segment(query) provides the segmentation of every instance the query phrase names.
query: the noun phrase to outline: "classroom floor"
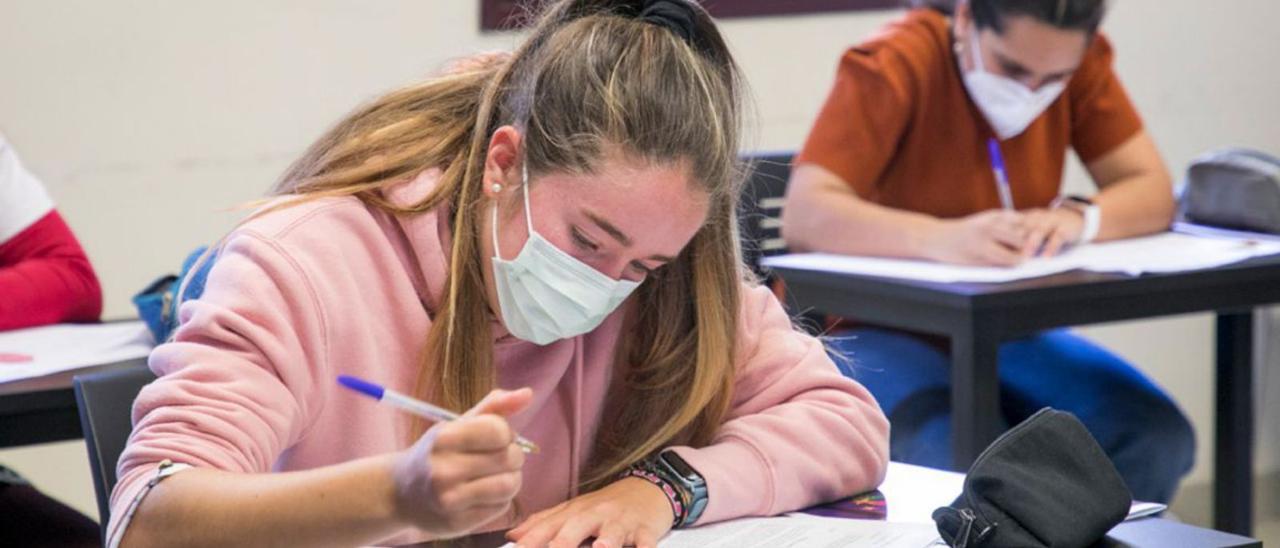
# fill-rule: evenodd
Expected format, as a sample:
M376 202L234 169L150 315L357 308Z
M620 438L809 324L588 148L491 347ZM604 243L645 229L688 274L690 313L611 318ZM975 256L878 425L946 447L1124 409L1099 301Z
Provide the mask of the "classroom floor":
M1254 537L1262 541L1265 545L1280 546L1280 473L1272 472L1256 476L1254 484L1255 496L1255 520ZM1212 521L1212 492L1211 485L1203 481L1190 483L1184 482L1177 496L1171 505L1171 511L1176 515L1175 519L1198 526L1208 526Z
M1258 539L1262 541L1264 545L1269 545L1271 546L1280 545L1280 518L1268 521L1259 523L1255 532Z

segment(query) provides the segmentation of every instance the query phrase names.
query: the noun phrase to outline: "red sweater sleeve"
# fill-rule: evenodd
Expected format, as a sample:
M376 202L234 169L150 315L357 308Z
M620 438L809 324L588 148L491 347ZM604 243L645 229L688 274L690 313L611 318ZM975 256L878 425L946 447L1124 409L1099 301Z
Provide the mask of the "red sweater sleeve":
M89 322L98 320L102 309L102 295L99 282L86 255L70 229L56 211L52 211L9 240L0 244L0 331L63 322Z

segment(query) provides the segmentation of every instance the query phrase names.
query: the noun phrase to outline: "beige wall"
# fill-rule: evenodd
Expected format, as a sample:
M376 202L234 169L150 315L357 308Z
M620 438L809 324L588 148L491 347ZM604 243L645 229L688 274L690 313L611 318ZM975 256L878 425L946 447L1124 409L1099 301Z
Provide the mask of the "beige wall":
M513 35L479 35L473 0L206 2L0 0L0 126L47 184L95 262L106 287L108 317L131 315L128 297L155 275L172 270L188 248L217 237L236 217L224 210L259 195L303 147L341 113L378 92L421 76L449 58L480 50L511 46ZM1175 171L1201 150L1224 144L1243 144L1280 152L1280 74L1273 59L1280 53L1279 4L1273 0L1118 0L1106 26L1118 47L1118 69ZM793 149L801 142L825 94L841 50L893 16L889 13L871 14L737 20L724 25L760 104L755 143L761 149ZM1191 481L1207 481L1212 431L1212 321L1205 315L1084 330L1137 363L1174 394L1194 420L1203 446ZM69 443L0 453L0 462L11 463L59 496L93 514L82 445ZM1261 459L1268 469L1280 469L1280 374L1271 373L1263 415ZM1076 167L1068 178L1073 188L1088 184ZM1271 348L1270 366L1280 366L1280 348Z

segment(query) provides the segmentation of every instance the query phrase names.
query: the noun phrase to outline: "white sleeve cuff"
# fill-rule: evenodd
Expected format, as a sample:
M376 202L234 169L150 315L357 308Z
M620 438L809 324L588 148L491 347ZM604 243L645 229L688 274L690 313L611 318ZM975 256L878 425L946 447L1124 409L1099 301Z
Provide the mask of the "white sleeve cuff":
M1094 204L1083 209L1083 225L1079 241L1079 243L1088 243L1093 241L1097 236L1099 232L1101 224L1101 210L1098 205Z
M0 202L4 207L0 215L0 243L7 241L29 227L52 210L54 205L44 187L36 177L25 169L13 148L0 136Z

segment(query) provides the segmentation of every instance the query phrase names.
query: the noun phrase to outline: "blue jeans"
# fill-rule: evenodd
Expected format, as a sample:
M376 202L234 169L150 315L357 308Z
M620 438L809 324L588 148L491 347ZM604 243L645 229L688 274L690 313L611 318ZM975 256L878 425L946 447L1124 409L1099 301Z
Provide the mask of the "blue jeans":
M1180 480L1193 465L1195 441L1191 425L1172 399L1134 367L1102 348L1062 329L1002 344L998 353L1003 427L1019 423L1044 406L1075 413L1109 455L1137 500L1168 502L1175 493ZM950 359L943 351L912 335L886 329L858 328L838 334L828 341L843 372L870 389L891 421L891 459L942 469L952 468L950 408Z

